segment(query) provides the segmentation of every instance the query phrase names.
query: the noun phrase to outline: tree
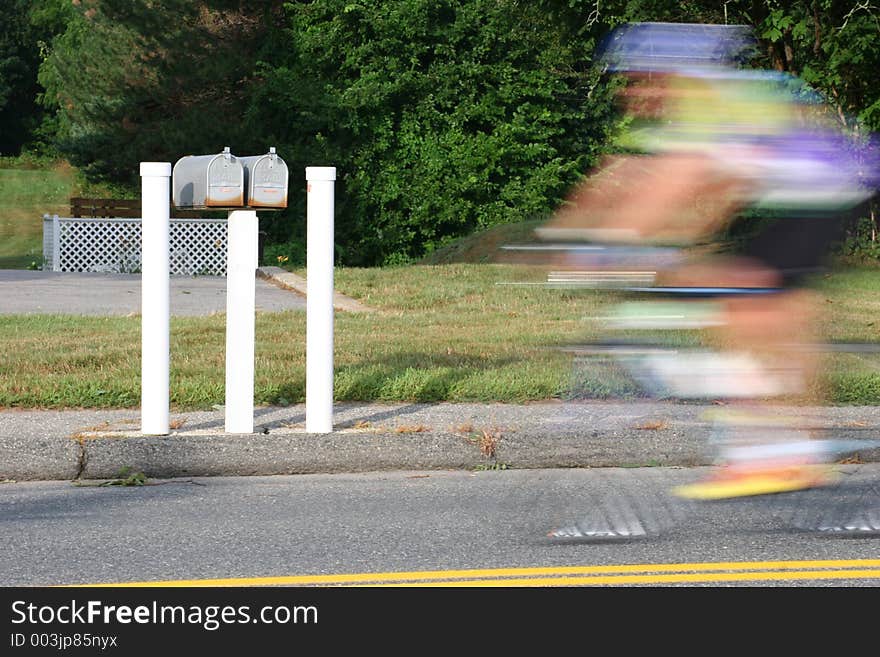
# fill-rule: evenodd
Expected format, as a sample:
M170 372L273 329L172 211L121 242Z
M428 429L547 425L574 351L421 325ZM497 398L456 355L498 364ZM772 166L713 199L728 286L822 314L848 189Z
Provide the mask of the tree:
M344 263L367 265L408 261L474 229L543 216L596 158L607 135L612 108L610 98L590 62L595 35L557 21L560 11L534 2L483 0L391 0L380 3L356 3L340 0L290 4L290 26L287 56L263 67L263 84L251 112L269 126L297 162L338 166L338 238Z
M35 76L31 74L36 68L36 57L28 52L27 46L30 39L29 26L23 0L16 0L10 9L0 17L0 154L16 154L25 140L24 136L29 130L23 125L28 116L35 112Z
M627 21L727 22L752 24L762 47L757 65L796 73L829 99L844 129L856 132L880 127L876 7L868 2L772 0L474 0L316 0L244 2L240 0L46 0L36 0L43 9L66 7L65 28L52 42L38 74L51 123L43 132L56 131L58 148L92 180L136 185L138 161L173 161L185 154L218 152L229 145L235 154L258 154L275 145L292 172L288 211L267 215L263 224L273 242L305 243L305 166L329 165L338 167L336 239L342 264L371 265L409 261L474 230L547 215L612 144L618 126L613 100L616 81L593 66L593 50L612 27ZM24 33L0 29L0 54L7 35ZM25 0L15 0L16 16L24 12ZM35 92L14 86L24 99Z
M46 88L45 101L59 113L58 147L91 179L136 184L139 161L174 161L185 154L220 152L225 145L255 153L266 151L242 120L252 84L255 61L273 27L280 0L252 3L217 0L193 2L185 0L76 0L77 11L64 33L54 41L52 52L40 68L40 83Z
M55 34L63 30L70 15L71 4L62 0L12 0L0 16L0 155L18 155L23 147L46 146L32 143L46 135L39 132L45 117L39 102L41 89L37 81L38 68Z
M880 33L880 8L868 2L842 2L831 0L812 0L805 2L790 0L754 0L728 3L733 17L753 24L763 46L766 64L771 68L801 77L821 94L835 111L841 126L851 131L880 129L880 54L875 44Z

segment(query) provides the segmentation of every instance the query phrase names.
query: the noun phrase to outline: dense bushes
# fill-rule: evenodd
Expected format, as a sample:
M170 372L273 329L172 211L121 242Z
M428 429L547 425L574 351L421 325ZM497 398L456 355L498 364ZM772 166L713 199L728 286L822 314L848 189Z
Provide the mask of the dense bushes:
M611 113L607 90L590 66L593 37L565 30L540 3L438 0L396 0L380 3L350 3L343 0L320 0L292 5L289 56L263 69L264 84L250 113L251 123L271 126L284 150L301 164L337 165L339 210L337 237L345 263L363 265L402 262L419 256L473 230L540 216L553 206L576 177L589 165L605 141Z
M228 145L236 155L253 155L275 146L292 171L289 209L263 218L272 252L300 265L305 238L305 166L330 165L338 169L336 235L340 264L369 265L409 261L477 229L544 216L608 145L615 127L609 82L591 66L595 45L614 25L631 20L751 23L761 43L759 66L796 73L827 97L844 130L880 129L880 50L875 48L879 10L869 3L842 3L829 0L737 0L681 3L670 0L314 0L194 0L16 0L5 22L0 21L0 72L7 63L2 57L38 50L41 109L16 126L30 135L0 148L12 148L23 142L50 144L94 180L138 187L138 161L175 161L185 154L218 152ZM0 116L34 93L33 78L6 92L0 83ZM21 70L34 76L36 61L32 56Z

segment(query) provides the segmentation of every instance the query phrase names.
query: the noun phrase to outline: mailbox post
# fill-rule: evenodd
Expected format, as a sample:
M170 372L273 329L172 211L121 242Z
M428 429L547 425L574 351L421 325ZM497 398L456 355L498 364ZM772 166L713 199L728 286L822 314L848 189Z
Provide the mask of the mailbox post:
M140 173L142 180L142 364L141 387L141 433L152 435L168 435L170 428L170 261L169 246L170 224L169 189L170 163L158 162L140 162Z
M307 268L306 431L310 433L331 433L333 424L334 313L333 300L334 276L334 189L336 177L336 167L306 167L307 195Z
M256 210L279 210L287 207L288 187L288 169L272 147L266 155L236 158L227 146L220 154L182 157L173 167L173 202L176 208L214 210L229 209L227 228L226 362L225 383L225 430L229 433L253 433L254 420L255 289L259 246L258 240L259 226Z
M258 218L255 210L238 210L229 212L228 218L227 273L227 294L225 384L225 432L230 433L253 433L254 424L255 294L256 246L255 242L258 230Z

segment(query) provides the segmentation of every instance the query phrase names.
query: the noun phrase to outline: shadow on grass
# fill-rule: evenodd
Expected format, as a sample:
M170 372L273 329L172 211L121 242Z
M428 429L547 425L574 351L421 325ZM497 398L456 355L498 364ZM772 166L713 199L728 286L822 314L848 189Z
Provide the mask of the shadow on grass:
M0 269L7 269L24 270L34 266L36 267L41 266L42 258L41 256L16 255L12 256L0 256Z
M415 352L391 354L352 363L338 364L334 371L334 401L341 402L408 403L479 402L518 403L551 399L630 399L643 396L638 386L623 370L612 363L568 361L561 363L543 357L531 359L510 354L490 357L472 355ZM275 387L260 402L281 406L305 400L305 381L289 381Z

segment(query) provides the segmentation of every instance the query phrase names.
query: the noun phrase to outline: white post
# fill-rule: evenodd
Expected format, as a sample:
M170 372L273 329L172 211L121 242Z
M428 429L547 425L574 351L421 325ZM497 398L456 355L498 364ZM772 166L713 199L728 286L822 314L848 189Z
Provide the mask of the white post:
M254 421L255 293L257 214L253 210L238 210L229 212L227 231L227 249L226 354L225 399L225 431L229 433L253 433Z
M141 430L143 434L164 435L169 434L170 392L170 266L169 259L170 221L170 188L171 164L163 162L140 162L140 172L142 183L142 378Z
M334 310L333 306L334 272L334 190L336 175L336 167L306 167L307 195L307 296L306 373L306 431L310 433L330 433L333 429L333 386Z
M259 258L259 232L258 221L255 221L253 225L254 237L253 236L254 254L254 266L255 270L260 267Z
M53 271L61 271L60 256L60 224L59 217L57 214L53 216L53 234L52 255Z

